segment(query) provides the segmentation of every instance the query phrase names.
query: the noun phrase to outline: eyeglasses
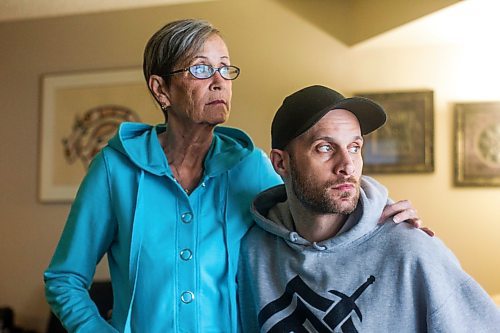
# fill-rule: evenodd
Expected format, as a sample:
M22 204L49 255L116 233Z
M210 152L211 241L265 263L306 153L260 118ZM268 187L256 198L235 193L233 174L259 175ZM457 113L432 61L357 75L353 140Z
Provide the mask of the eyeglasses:
M233 80L237 78L240 73L240 69L235 66L222 66L218 68L213 67L209 65L201 64L197 64L199 65L194 65L187 68L176 70L172 72L167 74L166 76L170 76L179 73L187 71L193 76L198 79L207 79L211 77L218 71L222 77L227 80Z

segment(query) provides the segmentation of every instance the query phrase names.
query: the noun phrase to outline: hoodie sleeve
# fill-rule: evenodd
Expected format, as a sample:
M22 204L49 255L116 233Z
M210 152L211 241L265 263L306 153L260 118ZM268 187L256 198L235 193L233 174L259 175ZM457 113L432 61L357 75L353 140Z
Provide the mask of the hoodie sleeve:
M96 157L92 163L80 187L72 207L55 253L49 266L44 274L46 298L53 311L69 332L118 332L101 317L95 304L91 299L88 292L95 272L96 266L111 244L115 230L115 220L112 212L111 201L109 193L107 171L102 151Z
M424 232L416 231L407 225L385 224L384 238L378 238L378 242L384 245L384 253L389 253L386 265L396 265L393 269L402 278L398 284L408 286L405 292L400 294L405 299L393 307L402 313L411 312L420 312L426 323L426 331L434 333L461 332L500 332L500 311L486 292L469 274L463 270L458 259L446 245L437 237L428 237Z
M438 309L430 314L428 324L429 332L500 332L500 311L486 292L472 278L468 278L454 290L450 292L449 296L443 302Z

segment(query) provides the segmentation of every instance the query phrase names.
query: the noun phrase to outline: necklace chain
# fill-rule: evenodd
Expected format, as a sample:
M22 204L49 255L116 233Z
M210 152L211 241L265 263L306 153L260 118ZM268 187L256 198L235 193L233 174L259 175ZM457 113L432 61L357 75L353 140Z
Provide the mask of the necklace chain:
M187 194L191 193L190 192L189 188L187 188L183 187L180 181L180 179L181 175L179 171L175 165L171 164L173 167L177 176L173 173L172 172L174 180L180 185Z

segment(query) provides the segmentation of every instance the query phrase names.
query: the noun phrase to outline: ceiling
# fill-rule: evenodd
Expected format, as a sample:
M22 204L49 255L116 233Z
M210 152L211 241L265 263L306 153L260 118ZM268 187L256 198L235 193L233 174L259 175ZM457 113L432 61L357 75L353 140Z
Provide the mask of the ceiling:
M285 8L289 9L319 28L330 34L340 41L349 46L353 45L410 22L438 11L444 8L462 1L463 0L424 0L412 1L388 0L273 0Z
M165 5L184 4L188 3L212 1L214 0L0 0L0 22L7 21L59 16L77 14L89 13L105 11Z
M323 30L348 46L352 46L419 19L441 11L445 8L460 2L464 4L472 1L481 3L486 1L471 0L467 1L459 0L424 0L412 1L390 0L266 0L275 2L294 14ZM200 2L217 1L219 0L0 0L0 22L60 16L156 6L177 5ZM493 3L499 0L488 0ZM471 20L469 16L465 21Z

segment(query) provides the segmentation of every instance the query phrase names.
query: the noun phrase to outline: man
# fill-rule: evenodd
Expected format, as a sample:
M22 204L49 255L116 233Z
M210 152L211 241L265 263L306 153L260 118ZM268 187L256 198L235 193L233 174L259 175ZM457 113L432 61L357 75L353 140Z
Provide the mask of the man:
M386 116L384 110L376 103L361 97L345 98L337 92L323 86L310 86L287 97L277 112L272 124L272 144L271 159L274 169L283 179L284 183L261 193L255 200L252 207L257 226L250 230L243 243L238 277L241 325L244 332L494 332L500 332L500 312L482 288L462 270L457 260L439 239L426 236L423 232L412 230L408 224L377 223L383 208L389 200L387 190L373 179L362 175L363 160L361 154L363 136L385 124Z

